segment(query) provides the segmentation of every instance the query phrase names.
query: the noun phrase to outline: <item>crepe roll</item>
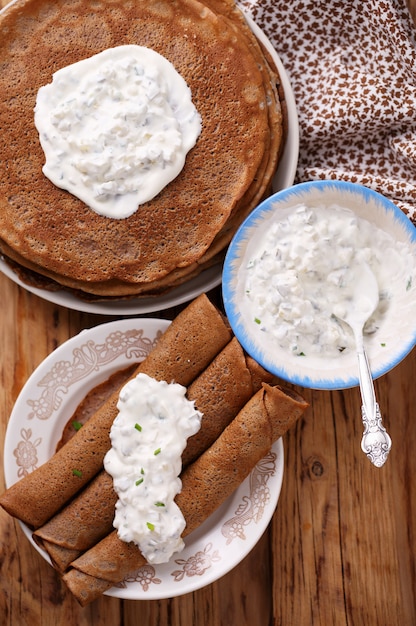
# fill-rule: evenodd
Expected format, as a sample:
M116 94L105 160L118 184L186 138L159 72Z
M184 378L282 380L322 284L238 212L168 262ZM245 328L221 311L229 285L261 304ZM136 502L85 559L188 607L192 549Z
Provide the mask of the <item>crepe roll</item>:
M189 386L187 394L188 399L195 402L195 406L202 414L201 427L199 431L189 439L182 456L183 467L189 465L193 461L216 440L225 428L255 393L260 389L263 382L272 382L274 377L244 352L235 336L231 341L217 356L207 369Z
M296 422L309 405L297 393L264 383L261 388L247 403L237 416L227 427L216 441L191 465L181 474L183 489L175 498L186 519L186 534L192 532L226 500L246 478L256 465L270 450L273 444Z
M185 470L182 475L182 492L175 498L186 520L186 526L183 536L187 535L200 526L234 491L268 452L274 442L288 430L305 411L308 405L300 396L290 391L286 392L279 387L265 384L248 402L210 448ZM118 536L115 530L99 543L82 555L71 564L71 568L62 578L81 605L86 605L112 586L123 580L126 576L145 564L145 560L136 544L123 542Z
M109 432L113 421L117 413L117 405L120 388L108 399L75 435L75 436L44 464L8 489L0 498L0 504L8 513L24 522L32 528L39 528L58 511L102 469L103 459L110 446ZM135 374L142 372L159 380L174 381L187 387L200 374L231 339L232 334L227 321L204 293L186 307L175 319L158 341L155 347L138 367Z
M212 444L240 410L261 387L262 382L269 382L274 378L244 352L235 336L188 388L187 397L195 403L195 407L203 414L199 431L188 440L187 445L182 456L182 466L186 466L200 455ZM56 515L34 533L33 538L49 555L55 567L63 573L71 561L100 540L111 531L117 497L112 486L112 479L103 469L84 490Z
M113 488L113 481L111 476L103 469L83 490L60 511L47 522L33 533L33 539L39 546L47 552L55 568L61 573L65 571L70 563L74 560L84 551L88 549L107 535L112 529L117 495Z

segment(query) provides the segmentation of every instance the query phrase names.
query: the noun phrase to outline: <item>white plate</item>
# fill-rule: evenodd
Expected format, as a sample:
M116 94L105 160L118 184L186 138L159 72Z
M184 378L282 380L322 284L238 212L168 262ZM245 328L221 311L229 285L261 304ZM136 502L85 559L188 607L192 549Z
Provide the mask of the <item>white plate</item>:
M30 286L23 282L0 256L0 271L26 290L50 302L72 309L91 313L109 315L135 315L164 310L171 307L190 301L202 293L206 293L221 283L222 264L218 264L162 296L116 300L101 302L87 302L67 290L51 291ZM247 14L246 19L257 38L262 42L271 55L279 73L284 90L288 116L288 133L285 147L273 180L273 192L292 186L295 176L299 150L299 128L296 104L292 88L287 74L279 57L270 41L264 33ZM15 3L11 2L2 12Z
M88 391L111 375L114 371L144 358L157 338L169 325L169 321L153 319L127 319L104 324L83 331L60 346L41 363L28 380L17 399L10 418L5 439L4 462L6 486L10 486L32 471L51 457L60 438L65 424ZM279 440L268 455L261 461L237 490L202 526L187 537L185 549L167 564L143 567L132 577L108 591L107 595L125 599L159 599L181 595L203 587L221 577L234 567L250 552L265 530L275 510L279 496L283 477L283 443ZM21 524L26 535L38 552L50 563L48 556L33 541L27 525Z

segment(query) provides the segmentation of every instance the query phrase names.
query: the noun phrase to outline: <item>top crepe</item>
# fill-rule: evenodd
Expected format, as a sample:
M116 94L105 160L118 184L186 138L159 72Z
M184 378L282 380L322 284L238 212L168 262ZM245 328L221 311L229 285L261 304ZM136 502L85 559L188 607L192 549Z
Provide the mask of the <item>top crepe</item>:
M238 224L257 203L268 188L275 169L282 136L282 118L275 84L277 80L253 37L231 17L235 5L227 0L215 1L212 9L196 0L147 0L134 2L114 1L90 3L84 0L74 2L23 0L12 5L0 18L1 93L0 112L3 130L0 139L2 194L0 198L0 249L10 259L67 287L102 296L116 296L159 293L189 278L214 261L229 241ZM181 173L151 201L144 204L129 218L117 221L97 215L77 198L53 185L42 173L44 157L33 120L33 110L38 89L51 81L52 74L61 68L111 47L133 43L154 49L169 60L190 86L194 104L202 117L202 132Z

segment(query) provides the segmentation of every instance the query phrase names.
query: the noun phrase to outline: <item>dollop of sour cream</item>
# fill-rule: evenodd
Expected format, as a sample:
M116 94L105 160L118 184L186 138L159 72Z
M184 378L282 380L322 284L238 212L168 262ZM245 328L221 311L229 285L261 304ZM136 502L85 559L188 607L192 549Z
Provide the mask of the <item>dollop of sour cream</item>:
M115 511L114 525L121 540L136 543L147 561L154 564L167 562L174 553L182 550L185 545L181 536L186 524L184 517L174 499L181 489L181 455L185 447L187 438L199 430L202 415L186 397L186 388L178 384L158 381L140 372L136 377L127 382L119 393L118 414L113 423L110 433L112 446L105 456L104 463L105 470L112 476L115 490L118 496Z
M339 319L351 305L354 292L354 279L362 263L366 262L375 275L379 288L379 305L364 327L364 334L378 337L379 344L384 346L383 325L402 293L411 288L415 281L415 260L409 246L402 242L395 241L391 235L358 216L351 210L336 205L328 207L309 207L300 203L280 219L274 221L256 242L256 246L243 270L242 291L248 311L247 315L254 333L265 333L271 345L275 345L296 356L319 357L338 357L356 350L354 336L350 327Z
M152 199L182 171L187 154L195 144L202 128L201 118L193 103L190 89L183 78L166 58L149 48L135 45L124 45L109 49L54 72L51 83L40 88L37 95L34 119L46 160L42 172L57 186L70 192L99 214L118 219L127 217L134 213L140 205Z

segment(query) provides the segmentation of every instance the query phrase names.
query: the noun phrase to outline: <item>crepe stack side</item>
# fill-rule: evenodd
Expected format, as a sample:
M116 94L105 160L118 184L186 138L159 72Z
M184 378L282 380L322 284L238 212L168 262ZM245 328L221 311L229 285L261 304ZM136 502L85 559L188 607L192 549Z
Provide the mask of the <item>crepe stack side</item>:
M241 221L270 190L284 139L282 100L278 72L248 27L241 13L230 0L143 0L130 4L117 0L95 3L93 13L89 2L82 0L69 4L63 0L18 0L0 18L0 54L2 59L0 116L4 122L4 132L0 140L0 172L3 182L0 200L0 250L25 279L46 288L67 288L90 299L159 295L183 283L222 259L227 245ZM108 48L132 43L152 48L170 60L190 87L194 103L202 118L202 133L188 155L182 172L152 200L140 206L132 216L119 220L99 216L74 196L54 186L42 173L44 157L33 121L33 110L38 89L51 81L52 74L59 69Z

